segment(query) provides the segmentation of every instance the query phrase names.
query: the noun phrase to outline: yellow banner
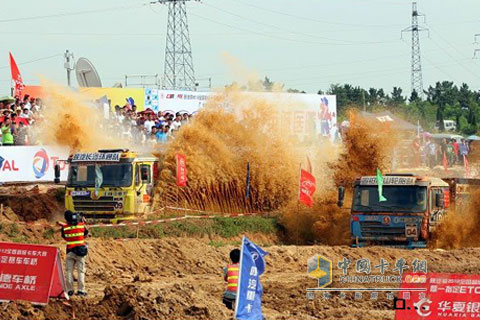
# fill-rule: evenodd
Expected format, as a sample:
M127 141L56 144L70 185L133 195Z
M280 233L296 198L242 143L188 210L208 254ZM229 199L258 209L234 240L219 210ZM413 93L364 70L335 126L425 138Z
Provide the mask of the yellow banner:
M123 107L126 103L126 99L133 98L138 111L143 111L145 103L145 96L143 88L80 88L79 91L83 94L87 96L91 99L98 99L106 95L111 102L112 111L116 105Z

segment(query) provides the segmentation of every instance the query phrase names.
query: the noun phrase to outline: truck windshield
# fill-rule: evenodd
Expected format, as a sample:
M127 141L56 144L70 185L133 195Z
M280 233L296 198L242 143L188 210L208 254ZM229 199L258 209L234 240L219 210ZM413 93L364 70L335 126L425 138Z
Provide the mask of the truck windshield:
M71 164L70 169L67 186L90 187L95 187L96 182L99 187L105 186L118 187L123 187L130 186L132 182L132 164L125 164Z
M383 196L388 200L381 202L379 200L378 186L356 186L354 190L353 211L374 212L409 212L416 213L425 212L427 200L426 195L426 187L414 186L383 186Z

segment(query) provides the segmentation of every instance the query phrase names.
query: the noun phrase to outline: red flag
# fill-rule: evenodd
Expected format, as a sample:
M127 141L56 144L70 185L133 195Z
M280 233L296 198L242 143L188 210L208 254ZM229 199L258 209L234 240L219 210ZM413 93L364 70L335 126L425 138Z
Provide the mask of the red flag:
M443 154L443 164L445 171L448 175L449 172L448 171L448 163L445 151Z
M464 162L465 171L465 175L467 178L470 177L470 172L469 163L467 158L464 154L463 156Z
M11 74L12 80L14 84L15 94L15 95L20 96L25 86L24 85L23 80L20 73L17 65L11 53L9 53L10 60Z
M176 170L177 186L181 187L185 187L187 184L187 175L186 160L186 156L181 154L177 154L176 157Z
M313 205L313 195L316 189L316 180L314 176L310 173L307 171L301 168L300 173L300 180L299 201L310 207L314 206Z

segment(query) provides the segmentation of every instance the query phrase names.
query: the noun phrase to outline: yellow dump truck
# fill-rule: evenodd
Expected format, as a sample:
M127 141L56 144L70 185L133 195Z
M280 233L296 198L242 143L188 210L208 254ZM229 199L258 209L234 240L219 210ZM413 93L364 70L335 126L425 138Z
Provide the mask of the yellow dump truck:
M114 222L133 219L150 211L153 203L153 196L156 182L159 175L159 160L151 154L141 154L124 149L110 149L108 150L100 150L95 153L78 153L70 155L67 161L69 169L65 193L65 208L74 212L81 212L86 219L93 219L106 220ZM56 164L55 169L55 182L59 184L60 168Z

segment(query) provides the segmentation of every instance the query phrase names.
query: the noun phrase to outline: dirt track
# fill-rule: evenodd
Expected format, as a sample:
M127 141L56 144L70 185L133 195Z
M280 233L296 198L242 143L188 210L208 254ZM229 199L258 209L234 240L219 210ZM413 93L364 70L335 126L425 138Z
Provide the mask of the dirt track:
M173 237L156 240L135 239L123 240L112 240L89 238L90 252L87 261L87 288L89 295L85 300L74 296L70 302L53 300L45 307L34 307L27 303L17 302L0 305L0 319L24 320L107 319L151 320L156 319L195 319L214 320L231 319L232 313L221 304L221 297L224 287L222 272L233 243L239 243L240 237L225 239L224 243L230 243L217 248L211 245L211 239L204 237ZM264 288L263 308L266 319L344 319L351 320L394 319L393 303L381 292L376 302L366 295L360 300L354 300L352 292L341 300L336 293L329 301L317 295L313 301L306 298L306 288L317 286L316 280L307 277L307 259L318 253L333 261L333 287L343 287L338 281L341 271L336 264L345 257L354 261L361 258L369 258L373 266L379 263L380 258L385 258L392 266L398 258L405 258L410 266L414 258L428 261L428 272L477 273L480 268L480 248L449 250L404 250L381 247L356 249L344 246L306 246L264 245L280 242L274 235L250 234L249 238L261 245L270 253L267 257L267 272L261 277ZM12 190L22 197L10 196L8 190L3 190L7 194L0 201L5 207L0 222L4 225L0 240L12 240L8 232L12 222L29 219L21 215L17 216L10 208L18 205L19 199L27 204L21 209L35 214L39 222L54 219L59 212L60 204L55 199L55 190L43 186L40 191L19 189ZM23 242L31 241L56 245L64 252L64 244L57 233L47 239L45 231L52 227L25 225L15 235ZM354 273L355 266L352 262L350 274Z
M59 319L210 319L215 320L231 318L231 314L221 303L220 297L224 287L222 271L231 246L216 248L208 245L208 239L179 238L169 238L161 240L90 240L91 253L88 258L87 278L89 297L85 299L74 298L69 302L53 301L46 307L33 307L25 303L12 303L0 309L0 319ZM382 257L392 262L399 257L405 257L409 262L415 258L427 259L429 272L455 272L476 273L480 267L480 249L466 249L450 251L436 250L420 250L410 251L387 248L372 248L356 249L345 247L306 246L270 246L265 249L271 254L267 257L267 271L262 277L264 288L264 312L267 319L393 319L392 303L381 295L379 301L372 301L367 297L355 302L352 295L341 301L337 296L328 301L319 296L312 301L306 298L306 288L316 286L316 281L306 276L306 260L315 254L320 254L336 262L346 257L354 259L369 258L375 263ZM334 266L334 280L341 271ZM340 285L334 282L333 286Z

